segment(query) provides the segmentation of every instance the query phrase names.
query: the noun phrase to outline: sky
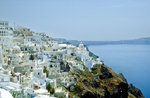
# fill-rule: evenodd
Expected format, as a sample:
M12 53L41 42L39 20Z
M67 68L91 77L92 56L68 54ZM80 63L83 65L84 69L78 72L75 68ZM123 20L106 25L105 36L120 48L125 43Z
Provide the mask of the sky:
M144 37L150 37L150 0L0 0L0 20L4 20L9 21L10 26L21 26L29 28L34 31L37 32L44 32L50 36L56 38L64 38L70 40L81 40L79 41L87 40L104 41L117 40L121 40L134 39Z

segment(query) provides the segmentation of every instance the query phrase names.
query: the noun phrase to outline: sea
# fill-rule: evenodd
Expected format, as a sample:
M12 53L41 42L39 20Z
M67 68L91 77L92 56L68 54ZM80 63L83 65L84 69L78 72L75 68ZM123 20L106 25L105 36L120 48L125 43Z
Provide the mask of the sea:
M119 45L94 45L88 46L89 50L99 57L104 63L106 65L112 69L117 73L123 73L128 82L128 83L132 83L135 86L140 89L145 97L146 98L150 98L150 45L134 45L123 44Z

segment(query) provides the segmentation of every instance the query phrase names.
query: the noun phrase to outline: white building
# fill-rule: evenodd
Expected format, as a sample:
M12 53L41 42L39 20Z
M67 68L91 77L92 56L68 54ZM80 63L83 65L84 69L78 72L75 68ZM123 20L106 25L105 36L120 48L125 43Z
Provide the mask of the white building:
M1 36L0 39L0 44L5 45L11 47L15 46L14 45L13 38L12 36Z
M92 59L89 55L89 51L85 48L87 47L84 47L83 43L80 43L78 48L77 49L76 55L80 57L81 57L81 61L85 64L83 65L90 66L92 65Z
M47 74L43 73L43 69L41 68L35 68L33 71L33 76L37 78L44 79L45 81L46 77L46 75Z
M33 35L35 36L25 36L24 39L25 37L25 42L32 42L41 44L42 43L41 36Z
M6 21L0 21L0 36L7 36L8 34L8 22Z
M3 70L3 68L0 68L0 83L5 82L10 82L10 74L9 76L8 71Z
M0 88L0 98L13 98L13 97L9 92L5 90Z

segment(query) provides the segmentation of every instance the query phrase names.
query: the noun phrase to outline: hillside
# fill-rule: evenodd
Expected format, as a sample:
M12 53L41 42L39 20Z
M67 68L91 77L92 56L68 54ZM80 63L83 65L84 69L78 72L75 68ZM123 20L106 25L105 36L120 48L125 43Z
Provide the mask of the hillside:
M76 97L85 98L144 98L144 97L139 89L135 87L131 84L128 84L126 80L122 74L116 74L114 71L103 64L98 64L94 65L91 72L87 70L83 71L79 70L74 68L74 71L70 73L75 77L76 77L76 84L73 89L69 88L68 89L70 92L76 95Z
M104 65L103 61L96 55L89 51L88 47L81 42L81 43L77 45L73 45L72 43L66 41L62 43L55 41L44 33L35 33L29 29L21 27L17 29L11 29L12 34L5 36L0 36L0 87L8 92L15 98L34 98L32 97L39 98L54 98L52 97L59 98L144 98L140 90L132 85L133 84L128 84L126 80L122 74L117 74L111 69Z

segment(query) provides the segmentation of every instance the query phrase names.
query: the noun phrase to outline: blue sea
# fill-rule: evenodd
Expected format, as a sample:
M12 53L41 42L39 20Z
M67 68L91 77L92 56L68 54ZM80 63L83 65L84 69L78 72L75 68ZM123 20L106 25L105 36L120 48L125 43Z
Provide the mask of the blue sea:
M93 46L88 46L90 51L92 52L101 58L104 62L104 64L111 68L117 73L123 73L128 82L133 84L142 91L142 92L145 97L146 98L150 98L150 45L97 45Z

